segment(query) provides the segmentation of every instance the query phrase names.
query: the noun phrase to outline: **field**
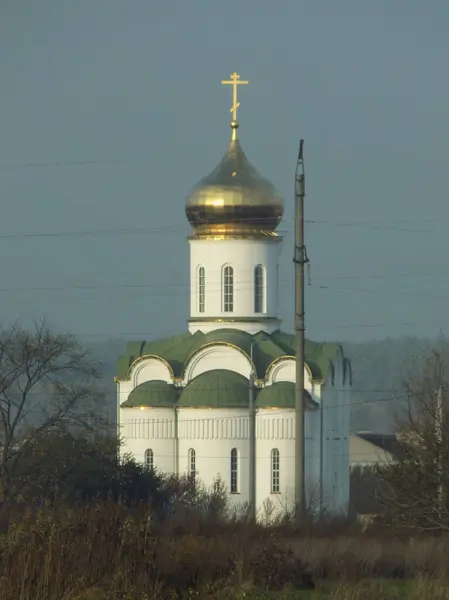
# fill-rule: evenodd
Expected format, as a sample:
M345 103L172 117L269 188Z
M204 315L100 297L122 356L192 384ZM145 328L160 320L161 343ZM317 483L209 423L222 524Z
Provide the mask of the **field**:
M0 534L0 599L5 600L166 600L185 598L236 600L288 599L381 600L385 599L436 600L449 598L449 539L425 537L400 539L387 533L358 531L353 525L337 524L295 531L290 525L263 527L242 521L227 522L197 513L179 514L160 520L148 519L148 509L128 509L107 502L78 509L43 509L18 515Z
M322 589L311 591L290 591L286 590L280 593L258 593L245 597L249 600L268 600L272 599L291 600L325 600L329 599L338 600L421 600L441 600L449 598L449 584L421 579L401 582L393 582L386 580L367 580L353 584L343 583L331 585L324 585Z

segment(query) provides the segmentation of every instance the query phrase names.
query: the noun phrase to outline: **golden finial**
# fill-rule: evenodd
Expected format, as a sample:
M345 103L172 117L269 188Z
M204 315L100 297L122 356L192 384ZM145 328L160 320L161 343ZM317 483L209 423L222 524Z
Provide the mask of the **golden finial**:
M238 126L237 121L237 109L239 108L240 104L237 99L237 86L241 84L247 84L250 82L246 81L240 80L240 76L235 72L230 75L230 80L226 80L222 81L222 84L231 85L233 86L233 105L230 111L233 116L233 120L231 125L234 134Z

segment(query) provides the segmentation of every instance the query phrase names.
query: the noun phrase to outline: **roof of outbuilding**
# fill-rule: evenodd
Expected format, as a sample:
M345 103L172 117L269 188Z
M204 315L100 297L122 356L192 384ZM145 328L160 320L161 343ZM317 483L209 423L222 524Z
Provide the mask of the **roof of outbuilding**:
M270 365L277 359L288 356L295 357L295 340L294 335L278 331L271 334L260 332L254 335L237 329L219 329L205 334L199 331L193 334L189 332L153 341L129 342L123 355L119 360L117 366L117 379L124 380L128 378L131 365L140 357L149 356L156 356L162 358L169 363L175 377L181 377L189 359L198 351L210 344L225 344L234 346L238 348L249 356L253 341L253 357L258 378L264 378ZM306 362L314 379L325 379L339 346L334 343L319 343L306 340L305 345L305 352Z
M364 440L389 453L393 456L399 456L403 450L400 442L398 439L396 434L389 434L377 433L365 431L361 431L354 434L356 435Z

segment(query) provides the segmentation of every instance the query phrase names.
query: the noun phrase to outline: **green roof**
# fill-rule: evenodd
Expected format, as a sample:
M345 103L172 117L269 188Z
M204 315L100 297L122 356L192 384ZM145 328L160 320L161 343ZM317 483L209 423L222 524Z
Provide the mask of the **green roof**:
M257 395L256 406L258 408L276 408L295 409L295 384L291 382L281 381L282 382L277 382L260 390ZM317 403L312 399L309 393L305 389L305 396L307 404L307 408L312 409L318 407Z
M249 395L248 389L249 383L247 379L238 373L232 371L221 369L216 369L201 374L196 377L185 387L180 396L178 406L183 407L193 407L197 408L201 407L216 408L247 408Z
M164 381L160 380L151 380L143 383L136 387L129 395L127 400L121 404L121 408L134 408L143 406L148 407L174 407L178 398L178 390L172 385L168 384Z
M183 407L206 408L247 408L249 399L248 386L249 382L246 378L235 372L222 369L217 369L200 374L189 383L179 395L180 390L162 380L155 380L146 382L140 385L131 392L127 400L121 404L121 408L156 407L163 407L172 408L176 406ZM295 383L282 381L275 383L260 390L256 390L256 408L276 408L295 409ZM312 399L309 393L305 391L309 409L314 409L318 406Z
M330 365L335 358L336 354L341 347L338 343L316 342L309 340L305 340L305 353L306 363L311 371L313 378L320 378L325 379L328 373ZM288 353L294 356L296 355L295 346L295 335L282 332L278 330L271 335L271 339Z
M295 335L277 331L271 334L260 332L254 335L237 329L220 329L207 333L197 332L193 334L188 332L166 338L148 342L128 342L125 353L117 363L117 379L127 379L129 375L129 370L134 361L140 357L153 355L164 359L169 363L175 377L182 377L187 363L192 355L208 344L230 344L239 348L249 356L254 341L253 354L257 377L261 379L265 378L268 368L276 359L286 356L295 357ZM322 379L326 378L339 346L334 343L319 343L306 340L305 345L306 364L310 367L313 379Z

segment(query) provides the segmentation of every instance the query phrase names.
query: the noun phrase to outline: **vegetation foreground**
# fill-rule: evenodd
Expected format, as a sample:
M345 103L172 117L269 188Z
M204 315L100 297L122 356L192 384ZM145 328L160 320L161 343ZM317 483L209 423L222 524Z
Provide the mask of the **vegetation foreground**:
M357 532L349 526L323 530L304 530L301 535L289 525L257 526L241 519L226 521L213 516L213 506L199 511L188 506L169 517L154 513L150 519L148 507L128 508L113 502L106 501L81 508L45 508L17 515L0 536L0 597L4 600L160 600L180 598L241 599L259 600L264 598L358 600L383 598L436 600L449 597L449 565L447 558L449 539L426 537L404 540L367 532Z

